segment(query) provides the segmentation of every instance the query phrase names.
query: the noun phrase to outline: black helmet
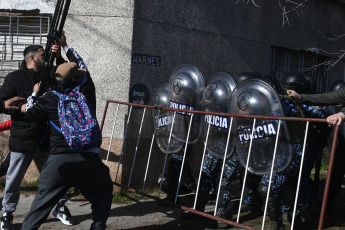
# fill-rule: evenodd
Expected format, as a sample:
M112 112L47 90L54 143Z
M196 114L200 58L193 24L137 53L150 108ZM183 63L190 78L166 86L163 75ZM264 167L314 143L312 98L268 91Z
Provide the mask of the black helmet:
M283 89L288 90L288 89L296 91L298 93L306 93L308 89L308 82L306 78L300 73L290 73L281 81L281 85Z
M260 78L260 79L266 82L267 83L277 91L279 95L282 91L282 88L278 80L275 76L269 75L267 75Z
M345 82L343 80L339 80L335 82L334 82L330 88L329 91L332 92L337 90L345 85Z
M246 73L242 73L235 78L235 79L237 83L238 84L239 84L244 81L246 80L256 78L254 79L259 79L263 76L257 72L244 72Z
M307 93L312 94L318 93L317 92L317 81L315 77L316 76L309 75L305 75L306 80L307 78L308 86Z

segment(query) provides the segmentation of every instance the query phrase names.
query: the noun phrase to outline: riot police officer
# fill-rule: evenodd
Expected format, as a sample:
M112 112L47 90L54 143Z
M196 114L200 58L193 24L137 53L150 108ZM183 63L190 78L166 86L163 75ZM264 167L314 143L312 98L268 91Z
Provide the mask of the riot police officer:
M167 200L171 202L175 202L175 197L177 197L179 178L181 171L183 159L184 157L188 158L191 154L191 145L197 142L201 132L201 116L196 114L178 111L174 112L165 112L159 110L159 114L155 112L154 117L156 137L157 144L166 155L165 160L167 160L168 155L171 155L168 168L168 174L166 178L167 196ZM157 89L154 99L155 106L164 107L169 107L173 109L198 110L202 110L202 93L204 89L204 79L198 68L192 65L184 64L177 67L169 78L169 82ZM194 178L192 177L191 170L187 162L181 175L184 175L186 187L192 191L195 186ZM190 122L193 116L190 132L188 132ZM184 151L187 144L187 150L185 154ZM162 175L164 176L164 167ZM161 183L165 182L161 179Z
M177 191L179 176L182 165L182 161L184 153L185 145L183 142L177 140L172 136L169 143L169 134L170 134L168 125L171 121L169 114L163 110L153 110L153 114L156 142L159 148L166 156L166 158L170 157L169 160L167 173L159 177L158 182L159 186L162 182L162 190L168 195L164 200L171 202L175 202L175 198ZM169 83L165 82L158 86L156 90L153 98L153 102L154 106L166 108L170 106L170 98ZM183 181L186 188L191 191L196 187L194 179L192 175L191 168L186 160L184 167L183 176ZM186 159L191 155L191 148L190 144L187 148ZM161 205L163 203L158 203Z
M277 90L281 88L277 83L276 79L269 79L269 76L261 79L270 84L265 84L256 79L250 80L241 86L233 96L233 100L230 104L234 106L230 112L252 115L286 116L301 117L305 116L312 117L320 117L320 113L313 108L300 105L295 101L291 100L286 96L281 95L278 97L275 90L269 89L272 85ZM282 214L285 208L282 204L283 189L287 184L287 178L295 179L298 174L298 165L299 167L303 146L303 134L301 133L300 124L295 122L282 122L283 131L286 135L278 139L281 140L277 150L274 173L272 179L270 195L268 201L268 214L270 218L271 229L279 229L282 225ZM253 143L254 154L248 168L250 172L258 175L262 175L257 191L259 196L265 197L268 191L270 175L269 173L271 165L267 163L263 164L259 162L271 162L260 158L269 152L264 144L268 145L269 136L263 139L258 134ZM293 87L297 90L304 92L307 87L307 81L302 74L292 73L282 80L282 87ZM235 141L237 149L241 151L244 147L244 153L247 152L245 141L250 141L242 139L243 135L239 135L238 142ZM247 155L242 156L242 153L240 158L242 164L246 161ZM236 126L240 126L249 127L249 124L243 124L239 121ZM266 125L267 123L257 124L257 128ZM238 130L238 133L244 133L245 128ZM272 159L272 155L266 155L267 159ZM262 92L259 90L263 88L267 88ZM261 154L260 149L266 149ZM273 108L282 108L275 110ZM290 154L289 158L285 157Z

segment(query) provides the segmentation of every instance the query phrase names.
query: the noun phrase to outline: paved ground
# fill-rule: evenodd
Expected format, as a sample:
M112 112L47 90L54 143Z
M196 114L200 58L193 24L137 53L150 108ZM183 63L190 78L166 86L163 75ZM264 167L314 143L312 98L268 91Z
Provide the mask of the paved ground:
M142 201L134 201L127 204L113 204L107 225L107 229L124 229L141 230L145 229L160 230L186 229L191 230L217 229L217 222L212 220L205 219L197 220L190 220L181 218L181 214L185 211L175 207L171 207L159 206L155 200L144 200ZM50 215L47 220L40 229L52 229L83 230L89 229L92 219L91 214L90 203L81 198L72 198L67 204L75 220L75 226L65 226L61 222ZM324 229L331 230L345 230L345 190L343 190L338 199L332 212L328 214L326 221L325 219ZM34 193L22 192L19 204L15 213L14 224L14 230L21 229L22 223L25 215L29 209L32 201L34 197ZM256 217L244 214L240 221L247 223L251 226L261 228L262 216ZM194 200L192 196L184 196L179 200L188 206L191 207ZM317 225L318 215L315 213L315 226L303 229L316 229ZM212 214L212 206L208 206L207 211ZM0 201L3 196L3 192L0 192Z
M159 206L155 200L145 200L143 201L135 201L125 205L119 204L113 204L107 224L107 229L157 229L199 229L212 228L216 227L216 222L207 220L200 224L193 221L185 220L181 222L180 216L183 211L178 208ZM58 220L51 215L49 217L40 229L56 229L79 230L89 229L92 222L92 218L90 212L90 203L84 200L72 198L67 204L75 220L75 226L68 226L64 225ZM14 214L14 230L21 229L22 223L25 215L28 211L35 195L27 193L28 194L22 194L16 211ZM0 194L1 200L3 196L3 191Z

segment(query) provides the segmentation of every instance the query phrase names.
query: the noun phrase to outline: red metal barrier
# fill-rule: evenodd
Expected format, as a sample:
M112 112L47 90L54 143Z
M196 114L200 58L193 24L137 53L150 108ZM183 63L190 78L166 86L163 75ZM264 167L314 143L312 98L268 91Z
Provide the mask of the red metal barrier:
M115 104L119 105L139 108L143 108L153 110L158 110L176 112L181 112L197 114L208 115L233 117L242 118L248 118L259 119L272 120L293 121L314 122L318 122L325 123L326 119L307 118L287 117L258 116L248 115L231 114L221 113L214 113L202 111L196 111L177 109L164 108L152 106L134 104L112 100L107 100L102 119L101 124L101 129L103 130L109 107L109 104ZM333 138L329 164L323 198L322 205L320 213L318 229L321 230L323 227L324 220L330 183L330 178L331 178L335 152L338 134L339 130L339 126L336 126L334 136ZM206 213L200 212L191 208L173 203L167 202L173 206L178 207L186 211L194 213L214 220L223 222L233 226L238 227L245 229L255 229L255 228L215 216ZM166 202L159 198L151 195L137 190L131 187L120 184L114 182L115 185L119 186L128 190L128 191L137 193L153 199L158 200L161 202ZM120 162L123 152L123 150L121 150ZM154 137L153 135L151 146L152 147ZM144 121L144 115L143 113L142 122ZM137 148L139 141L138 139ZM124 139L127 137L125 135ZM151 160L149 158L148 162ZM129 122L129 118L127 122ZM150 121L152 122L152 118ZM151 127L153 128L153 124ZM131 181L130 179L129 185ZM135 156L134 159L135 162ZM134 161L133 164L134 167ZM145 182L144 185L145 188Z

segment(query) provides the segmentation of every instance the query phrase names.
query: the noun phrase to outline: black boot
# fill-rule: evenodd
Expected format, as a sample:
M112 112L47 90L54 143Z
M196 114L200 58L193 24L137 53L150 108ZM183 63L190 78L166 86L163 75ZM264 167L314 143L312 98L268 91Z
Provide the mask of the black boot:
M227 210L221 209L223 210L218 209L217 213L216 211L216 216L224 219L231 220L232 218L232 214L230 210L226 209ZM228 224L224 223L225 222L218 221L218 228L222 229L225 228L229 228Z
M268 206L267 206L269 218L270 218L270 230L279 230L282 226L281 220L279 217L280 210L280 206L277 198L275 197L269 197L268 202Z
M205 217L202 216L191 212L186 212L188 213L183 213L181 214L181 218L185 219L196 220L203 220ZM203 204L199 202L197 202L195 209L196 210L202 212L204 212L205 208L205 204Z
M106 228L106 224L105 224L102 222L96 222L92 223L92 224L90 228L90 230L105 230Z

